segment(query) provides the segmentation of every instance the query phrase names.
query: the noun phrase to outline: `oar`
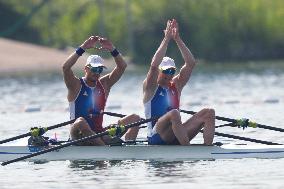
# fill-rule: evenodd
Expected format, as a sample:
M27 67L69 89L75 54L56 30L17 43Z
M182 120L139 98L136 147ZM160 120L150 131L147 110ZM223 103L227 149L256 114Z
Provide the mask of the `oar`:
M112 116L122 118L126 116L127 115L117 113L109 112L104 112L102 113L110 116Z
M257 143L269 145L281 145L283 144L275 143L273 142L260 140L251 138L237 136L235 135L228 134L216 132L214 133L216 136L220 136L223 137L236 139L246 141ZM199 131L203 133L203 130Z
M68 121L58 124L44 128L43 127L44 133L40 133L43 134L49 130L50 130L64 126L74 123L76 119L71 119L73 120ZM16 136L0 141L0 144L6 143L12 141L26 137L31 136L32 136L32 132L30 132ZM112 116L119 117L123 118L122 117L127 116L125 115L109 112L102 112L102 114L106 114ZM99 112L98 114L100 114ZM95 115L97 115L96 113Z
M246 141L258 143L262 144L273 145L282 145L278 143L269 142L271 141L266 141L250 138L242 137L234 135L222 133L216 132L215 133L216 136L220 136L230 138ZM124 117L127 115L117 113L109 112L104 112L105 114L116 117ZM227 126L229 126L233 124L231 123L226 123L228 124L221 125L214 127L217 128ZM193 111L188 111L190 112L194 114ZM182 110L180 111L184 111L186 110ZM145 127L141 127L139 128L143 128ZM199 132L203 132L202 130Z
M123 128L120 126L116 128L111 128L103 132L85 137L77 140L74 140L70 142L57 146L53 147L34 153L24 156L7 161L4 162L0 165L4 166L8 164L16 162L27 159L33 157L53 151L61 149L72 145L92 139L98 138L102 136L109 135L113 136L114 135L118 134L117 131L124 132L121 130L126 130L132 127L138 126L145 123L156 120L158 118L149 118L151 119L146 119L123 126Z
M253 122L251 122L247 119L243 120L241 118L240 120L228 118L219 116L215 116L216 119L218 120L230 122L235 123L238 125L240 125L245 124L246 126L255 128L256 127L260 128L267 129L275 131L284 132L284 129L270 126L260 124ZM184 110L180 110L180 112L181 112L193 115L198 112Z
M26 137L31 136L32 136L32 132L28 132L28 133L23 134L13 137L0 141L0 145L1 144L15 140ZM58 124L44 128L44 132L46 132L46 131L61 127L72 123L77 119L73 119L69 121L68 121ZM41 134L43 134L42 132Z

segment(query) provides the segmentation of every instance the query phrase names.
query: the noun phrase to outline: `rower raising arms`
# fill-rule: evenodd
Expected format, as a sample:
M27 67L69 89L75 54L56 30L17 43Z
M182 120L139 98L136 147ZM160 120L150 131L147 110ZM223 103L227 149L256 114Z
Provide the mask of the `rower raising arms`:
M181 92L184 86L185 86L189 79L196 62L193 56L179 35L179 30L177 21L175 19L171 20L168 20L166 28L164 31L165 36L152 59L151 65L146 78L143 83L143 101L145 109L146 118L155 117L160 117L157 122L152 122L148 124L148 138L149 144L157 145L170 144L175 144L188 145L192 139L196 136L201 129L204 128L203 139L204 137L204 144L211 145L213 142L215 127L215 111L212 109L202 109L185 122L182 123L179 110ZM172 38L175 41L180 51L185 62L178 75L174 76L176 69L174 60L165 56L168 44Z
M70 134L72 140L78 139L86 136L105 131L102 126L103 118L103 114L99 114L104 111L104 110L111 87L119 80L126 69L127 65L122 56L108 39L97 36L91 36L73 53L66 60L62 67L63 71L64 79L68 92L67 98L70 106L70 119L78 118L71 127ZM87 49L94 48L97 43L101 46L98 50L104 50L109 51L114 58L116 66L110 73L103 76L101 76L102 71L106 68L103 63L103 59L98 55L90 55L88 58L84 68L85 76L81 78L76 77L71 69L78 59ZM110 137L106 136L105 137L94 139L81 144L83 145L104 145L110 142ZM118 123L123 125L140 120L139 116L133 114L120 119ZM125 134L125 140L135 140L139 130L139 127L135 127L129 129Z

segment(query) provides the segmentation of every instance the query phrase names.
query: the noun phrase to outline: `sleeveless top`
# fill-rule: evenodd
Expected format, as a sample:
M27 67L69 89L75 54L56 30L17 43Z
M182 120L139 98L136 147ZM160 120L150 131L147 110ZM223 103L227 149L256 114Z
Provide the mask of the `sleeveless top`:
M80 78L81 86L80 93L79 91L78 95L75 100L69 103L70 113L70 119L76 119L74 118L84 117L93 131L97 133L104 131L103 126L102 128L103 116L102 114L98 115L101 111L104 111L106 103L106 98L105 91L100 81L98 80L95 87L90 87L86 84L85 79L86 78Z
M162 116L172 109L179 109L179 106L180 102L178 92L176 88L174 83L170 83L169 87L167 88L163 88L165 87L158 86L155 93L152 98L152 99L145 103L144 102L145 115L146 119L153 117L160 117ZM156 133L152 130L157 121L153 121L148 123L148 131L147 136L150 137L154 135Z

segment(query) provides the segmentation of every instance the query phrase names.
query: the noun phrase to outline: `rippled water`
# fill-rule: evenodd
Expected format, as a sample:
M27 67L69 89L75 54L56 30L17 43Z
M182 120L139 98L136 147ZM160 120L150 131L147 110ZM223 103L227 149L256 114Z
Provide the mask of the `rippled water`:
M39 188L155 188L166 187L187 188L191 187L202 188L284 188L284 159L240 159L238 160L194 161L163 162L154 161L74 161L36 163L26 162L17 163L4 167L0 167L0 188L30 188L35 186ZM232 66L214 65L198 66L195 70L189 83L183 91L181 108L196 111L204 107L214 107L217 115L235 118L245 117L260 123L283 128L284 96L284 65L260 65L256 64L247 66L248 65ZM68 104L66 98L66 90L60 74L33 74L25 76L0 76L0 135L2 139L27 132L31 126L48 126L68 120ZM142 93L141 85L146 73L144 69L134 72L128 72L112 90L107 105L107 110L124 114L135 113L143 116ZM226 127L217 130L220 132L284 143L283 133L267 130L251 128L244 130ZM68 138L68 128L64 127L54 131L50 131L46 134L52 137L56 131L56 136L63 140ZM235 141L231 139L216 137L215 142L231 143L247 143L243 141ZM107 116L104 121L106 125L117 120L117 118ZM202 136L198 135L193 143L202 143ZM146 136L145 130L141 130L138 136L142 138ZM183 120L187 119L190 115L183 114Z

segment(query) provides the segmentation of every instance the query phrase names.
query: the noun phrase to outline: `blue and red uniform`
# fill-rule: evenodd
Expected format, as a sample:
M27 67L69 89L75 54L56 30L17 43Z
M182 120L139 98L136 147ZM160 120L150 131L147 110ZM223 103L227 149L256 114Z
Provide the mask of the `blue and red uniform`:
M178 92L174 83L170 83L168 88L164 88L160 86L159 85L154 95L151 100L150 100L144 104L145 109L145 113L146 119L153 117L160 117L167 113L169 111L173 109L179 109L180 101ZM148 134L147 132L148 139L148 143L151 144L157 144L155 145L163 144L167 144L161 138L154 128L156 121L153 121L148 123Z
M103 119L103 115L98 113L104 111L106 103L106 98L105 91L99 79L96 83L95 87L89 87L85 82L84 78L80 78L81 86L80 92L79 93L75 100L69 104L70 106L70 118L73 119L81 117L84 117L93 131L97 133L104 131L104 129L102 126Z

